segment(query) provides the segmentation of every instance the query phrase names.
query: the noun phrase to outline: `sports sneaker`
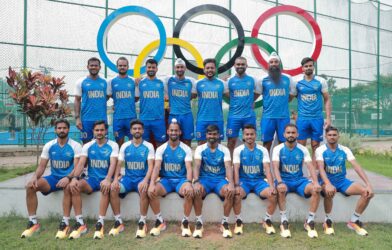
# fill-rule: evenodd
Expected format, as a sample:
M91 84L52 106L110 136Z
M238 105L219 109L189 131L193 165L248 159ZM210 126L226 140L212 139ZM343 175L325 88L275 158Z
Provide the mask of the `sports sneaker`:
M360 221L358 220L354 222L349 221L347 224L347 226L348 228L353 230L359 235L363 236L367 236L368 234L368 233L363 227L363 223Z
M192 234L191 230L189 226L189 221L187 220L183 220L181 224L181 226L182 234L181 232L182 237L190 237Z
M109 236L115 236L124 231L124 227L125 228L123 223L122 222L121 224L119 220L116 220L113 227L109 232Z
M323 224L323 229L325 234L330 235L334 235L334 231L333 224L331 219L327 219Z
M268 220L263 221L262 225L265 230L265 231L268 235L275 234L275 228L274 228L271 220L270 219L266 219Z
M40 224L35 224L31 221L29 221L27 227L21 235L21 238L31 237L32 235L40 230Z
M144 221L139 221L138 224L138 228L136 232L136 238L142 238L146 237L147 230L147 226Z
M237 219L235 225L234 232L236 235L240 235L243 234L243 223L241 219Z
M307 222L305 219L304 228L306 232L307 230L308 237L313 238L317 238L318 236L318 234L316 230L315 229L315 224L313 220L308 223Z
M73 230L69 236L69 239L76 239L80 238L83 234L87 233L88 229L87 231L87 226L86 224L82 225L78 222L77 221L73 228Z
M62 223L60 223L58 231L55 238L58 239L65 239L67 237L70 230L69 226L63 221L60 222Z
M285 238L289 238L291 237L291 233L289 229L289 224L287 220L286 220L281 223L280 228L281 232L280 235Z
M159 236L161 231L167 230L166 229L166 223L165 219L162 223L159 219L157 219L154 226L150 231L150 235L153 236Z
M101 222L97 222L95 226L95 232L93 238L96 239L102 239L104 236L104 228Z
M202 238L203 231L204 229L203 230L203 226L202 222L198 221L197 220L195 227L195 229L193 233L193 237L196 238Z
M232 238L232 233L229 227L229 226L228 222L224 222L223 224L222 222L220 229L222 233L222 236L225 238Z

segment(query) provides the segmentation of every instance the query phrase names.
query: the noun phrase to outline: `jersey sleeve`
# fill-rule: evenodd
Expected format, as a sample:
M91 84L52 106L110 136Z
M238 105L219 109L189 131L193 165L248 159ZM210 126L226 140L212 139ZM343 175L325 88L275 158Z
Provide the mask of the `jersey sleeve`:
M78 79L75 85L75 96L82 96L82 83L84 79L85 78L82 78Z
M229 93L229 82L230 78L225 81L223 81L224 87L224 92L225 94Z
M274 147L272 154L272 161L275 162L280 162L280 158L279 156L281 148L282 150L282 145L284 144L279 144L278 146Z
M80 144L77 142L73 142L74 157L77 158L79 158L81 154L82 150L82 148L81 144Z
M263 161L261 162L266 163L270 163L270 158L268 150L264 147L260 146L259 146L263 154Z
M109 79L107 82L107 95L111 96L112 94L112 80L114 79Z
M185 145L184 146L183 148L185 152L186 153L185 160L186 161L192 162L193 158L192 160L192 152L191 148Z
M241 146L239 146L236 148L235 149L233 153L233 164L240 164L240 154L243 148L242 144Z
M90 141L90 142L84 145L83 145L82 149L81 156L85 156L88 157L88 150L90 146L94 143L94 141Z
M129 145L129 143L124 143L120 148L118 156L118 160L120 161L124 161L125 159L125 150Z
M166 142L165 144L164 144L157 148L155 155L155 160L161 160L163 159L163 155L165 150L167 146Z
M315 152L315 155L316 161L324 161L323 157L323 153L325 150L325 145L321 145L323 146L318 147Z
M305 147L301 145L301 149L304 154L304 162L312 162L312 159L310 155L309 150Z
M291 76L287 76L289 77L290 84L289 89L290 87L290 95L296 95L297 93L296 88L296 84L294 80L293 82L293 78Z
M155 158L155 151L153 145L150 143L145 142L145 144L147 147L149 151L148 154L147 160L154 160Z
M40 157L44 159L49 159L49 150L52 145L52 141L49 142L44 145L44 146Z
M118 157L119 150L118 145L118 144L112 141L111 140L110 146L112 147L112 151L110 157Z
M355 160L355 157L352 152L348 147L342 146L342 150L346 153L347 159L349 161Z
M224 146L222 146L222 150L224 154L224 160L225 162L230 161L231 161L231 157L230 152L228 148Z
M164 89L164 95L166 95L167 97L168 93L168 83L171 76L167 76L161 79L163 83Z
M137 86L135 83L135 97L140 97L139 84Z
M321 92L324 93L328 93L328 85L325 79L323 78L320 79L321 87Z
M189 78L192 84L192 89L191 90L192 94L197 94L196 85L196 80L194 78L190 77Z
M254 93L258 94L262 94L262 88L261 81L255 77L252 77L254 81Z
M197 160L201 160L202 158L202 154L201 156L203 149L203 145L205 144L201 145L197 146L197 147L194 154L194 159Z

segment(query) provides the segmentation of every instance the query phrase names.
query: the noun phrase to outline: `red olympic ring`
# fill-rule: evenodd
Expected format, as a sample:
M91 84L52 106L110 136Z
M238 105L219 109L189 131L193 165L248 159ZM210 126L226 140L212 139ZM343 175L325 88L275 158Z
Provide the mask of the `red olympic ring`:
M284 5L280 6L274 7L261 14L253 26L251 36L257 38L261 25L269 18L278 14L287 14L292 15L300 19L309 29L313 34L313 51L311 57L313 59L316 61L320 54L322 46L322 38L321 31L315 19L308 13L304 10L298 7L289 5ZM266 69L268 69L268 63L263 57L259 49L258 45L252 43L252 51L254 56L256 60L260 65ZM292 76L294 76L302 73L302 69L300 65L299 67L292 69L283 69L283 72Z

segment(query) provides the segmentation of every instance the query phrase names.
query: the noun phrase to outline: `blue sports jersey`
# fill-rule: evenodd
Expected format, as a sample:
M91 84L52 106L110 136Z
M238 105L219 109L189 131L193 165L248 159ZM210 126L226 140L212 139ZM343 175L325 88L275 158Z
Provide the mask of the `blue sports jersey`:
M80 144L70 138L64 146L59 145L56 138L45 144L42 151L41 158L45 159L49 159L50 164L51 168L51 174L57 177L62 178L70 174L74 168L74 158L78 158L80 156L82 148Z
M135 97L138 97L138 91L135 91L135 83L133 79L129 77L122 78L117 76L108 83L111 88L111 94L113 99L114 105L114 110L113 119L121 119L134 118L136 117L135 102Z
M180 79L175 76L171 76L164 80L167 87L168 96L169 98L170 114L175 115L182 115L187 114L192 112L191 107L191 99L192 93L196 93L195 86L195 79L188 77L183 78L185 79Z
M292 149L288 148L285 143L281 143L273 149L272 160L274 162L279 162L279 170L281 177L283 181L287 180L288 181L293 181L303 177L303 172L302 170L303 162L311 162L312 160L308 151L307 148L297 143L297 145Z
M208 146L208 142L204 144L200 145L196 148L195 153L195 160L201 160L200 172L199 176L209 178L226 178L225 163L227 161L231 161L230 153L228 148L220 144L217 147L213 153Z
M328 179L333 183L335 183L344 180L346 176L346 160L350 161L355 160L355 158L350 149L339 144L335 151L332 150L325 144L317 148L315 153L317 161L324 161L324 168L326 172Z
M134 144L133 141L128 141L121 146L118 158L119 161L125 161L125 175L126 175L132 178L145 177L147 173L148 169L148 160L154 160L154 148L152 144L148 142L144 141L141 144L137 145Z
M223 120L222 101L223 94L224 90L224 83L220 79L214 78L211 80L207 79L209 78L205 78L200 80L196 82L196 87L198 98L198 106L197 121L219 121Z
M107 98L109 86L104 78L99 77L94 80L89 77L84 77L86 78L79 79L76 85L75 96L81 96L81 117L82 121L86 121L107 120Z
M309 82L303 78L303 79L297 82L296 86L295 91L297 95L298 105L298 118L308 119L323 118L323 93L328 92L328 88L327 84L324 79L316 76Z
M261 146L256 144L255 149L251 150L243 144L234 149L233 156L233 164L240 164L239 175L240 179L264 179L265 177L264 168L263 163L270 163L269 155L267 149Z
M81 155L88 157L88 176L98 179L104 179L107 175L110 165L110 157L118 157L118 146L114 141L108 140L104 145L100 146L93 140L83 146Z
M246 118L256 116L253 108L254 98L254 93L261 94L260 84L257 84L256 80L253 77L246 75L242 77L236 75L232 77L227 81L227 86L229 93L230 97L230 101L229 112L228 116L232 118Z
M140 119L144 121L149 120L153 120L164 119L164 113L165 115L164 106L164 86L163 81L158 78L151 80L147 78L143 78L139 83L140 101Z
M272 81L269 76L262 78L261 84L263 100L263 118L290 118L289 109L289 96L294 93L295 86L290 76L283 74L282 75L279 83L277 84Z
M185 144L181 142L175 149L171 148L168 142L166 142L158 148L156 153L155 160L161 160L162 162L161 164L160 177L173 178L186 178L187 173L185 161L192 162L192 152L190 148Z

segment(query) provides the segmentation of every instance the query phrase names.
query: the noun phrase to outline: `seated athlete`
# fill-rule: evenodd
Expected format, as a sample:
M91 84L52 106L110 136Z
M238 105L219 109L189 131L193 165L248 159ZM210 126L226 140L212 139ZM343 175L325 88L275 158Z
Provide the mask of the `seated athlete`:
M332 219L330 214L332 210L333 202L333 198L336 192L340 192L346 196L353 195L360 195L358 202L349 222L347 224L348 228L353 229L358 235L365 236L369 233L363 228L363 224L360 220L360 216L365 210L374 194L372 187L366 174L356 160L350 149L342 145L338 144L339 136L339 132L337 128L330 126L325 129L327 144L325 144L316 149L316 160L319 168L322 188L322 193L324 196L324 207L326 215L325 221L323 225L324 232L329 235L334 234L334 230L332 224ZM364 186L346 178L346 161L350 162L356 172L366 185Z

